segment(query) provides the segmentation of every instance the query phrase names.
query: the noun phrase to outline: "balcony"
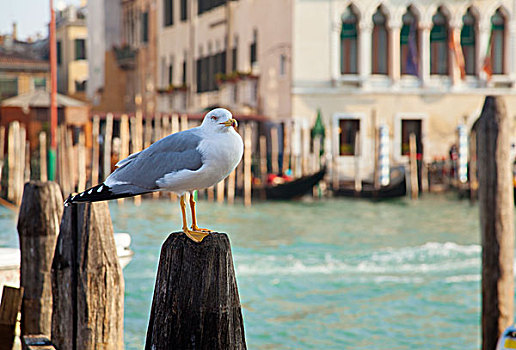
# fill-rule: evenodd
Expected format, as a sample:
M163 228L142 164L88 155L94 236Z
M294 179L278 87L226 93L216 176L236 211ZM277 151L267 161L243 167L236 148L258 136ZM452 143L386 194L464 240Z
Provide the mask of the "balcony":
M125 45L121 47L113 47L113 48L117 62L120 68L124 70L131 70L135 69L136 65L136 61L137 49L132 49L129 45Z

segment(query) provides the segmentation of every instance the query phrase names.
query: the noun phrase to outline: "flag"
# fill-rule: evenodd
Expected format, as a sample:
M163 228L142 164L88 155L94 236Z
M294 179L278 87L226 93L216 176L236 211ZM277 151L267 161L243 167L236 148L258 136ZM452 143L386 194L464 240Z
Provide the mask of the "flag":
M456 64L460 71L460 76L462 80L466 77L465 66L465 62L462 47L460 44L459 37L455 36L455 31L451 29L449 39L449 47L452 52L453 52Z
M414 19L410 25L410 29L408 37L408 53L406 59L405 65L407 74L412 75L419 76L418 62L417 37L416 21Z
M486 77L486 81L490 81L492 74L492 69L491 54L492 36L493 32L491 29L487 50L484 58L482 67L481 71L485 73Z

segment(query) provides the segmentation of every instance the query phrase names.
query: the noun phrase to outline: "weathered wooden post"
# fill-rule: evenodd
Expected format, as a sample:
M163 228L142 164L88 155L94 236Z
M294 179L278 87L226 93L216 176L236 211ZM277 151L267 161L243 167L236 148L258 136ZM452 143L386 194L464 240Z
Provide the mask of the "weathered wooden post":
M60 350L123 349L123 304L124 282L116 251L111 220L107 203L98 203L74 204L65 208L52 266L53 309L52 318L52 343Z
M199 244L190 240L180 231L171 234L162 246L145 346L145 350L186 349L246 349L244 328L229 239L225 233L212 233Z
M23 292L23 287L19 288L10 287L4 285L3 289L2 298L0 304L0 350L12 350L15 337L15 328L17 320L17 317L21 307Z
M19 215L17 227L19 235L21 253L20 284L25 290L23 299L22 310L21 329L22 335L29 334L41 334L50 335L51 329L52 301L51 266L58 234L60 222L63 210L63 199L60 188L55 182L48 182L32 181L25 184Z
M513 273L514 255L513 186L510 159L510 124L502 99L498 97L487 96L485 101L481 115L476 124L476 129L478 160L479 202L482 245L482 349L487 350L495 349L499 337L503 330L513 322L514 277Z

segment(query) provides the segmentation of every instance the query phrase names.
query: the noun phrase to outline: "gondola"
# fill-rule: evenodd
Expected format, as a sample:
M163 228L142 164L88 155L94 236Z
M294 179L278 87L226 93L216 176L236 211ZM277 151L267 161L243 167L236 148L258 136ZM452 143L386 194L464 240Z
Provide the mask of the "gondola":
M264 188L265 194L265 199L276 200L288 200L298 198L309 192L318 182L322 180L326 171L325 167L320 170L320 171L313 174L301 177L297 179L280 184L274 185L269 185Z
M396 167L393 167L390 172L390 183L386 186L382 186L377 189L374 188L374 184L370 181L362 181L362 190L358 192L355 192L354 183L341 184L340 188L334 191L335 196L355 197L362 198L384 199L391 198L402 197L406 195L406 183L405 170L404 166L400 166Z

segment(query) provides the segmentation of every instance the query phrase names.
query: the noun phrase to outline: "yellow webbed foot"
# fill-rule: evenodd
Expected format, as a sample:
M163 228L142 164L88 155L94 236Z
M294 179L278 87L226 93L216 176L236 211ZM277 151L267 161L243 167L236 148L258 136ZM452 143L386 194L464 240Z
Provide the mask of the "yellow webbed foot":
M193 224L191 228L192 230L192 231L196 232L205 233L209 233L214 232L213 230L202 228L197 227L199 226L194 225Z
M204 232L192 230L187 229L183 228L183 231L188 238L197 243L201 243L204 238L209 234L208 232Z

